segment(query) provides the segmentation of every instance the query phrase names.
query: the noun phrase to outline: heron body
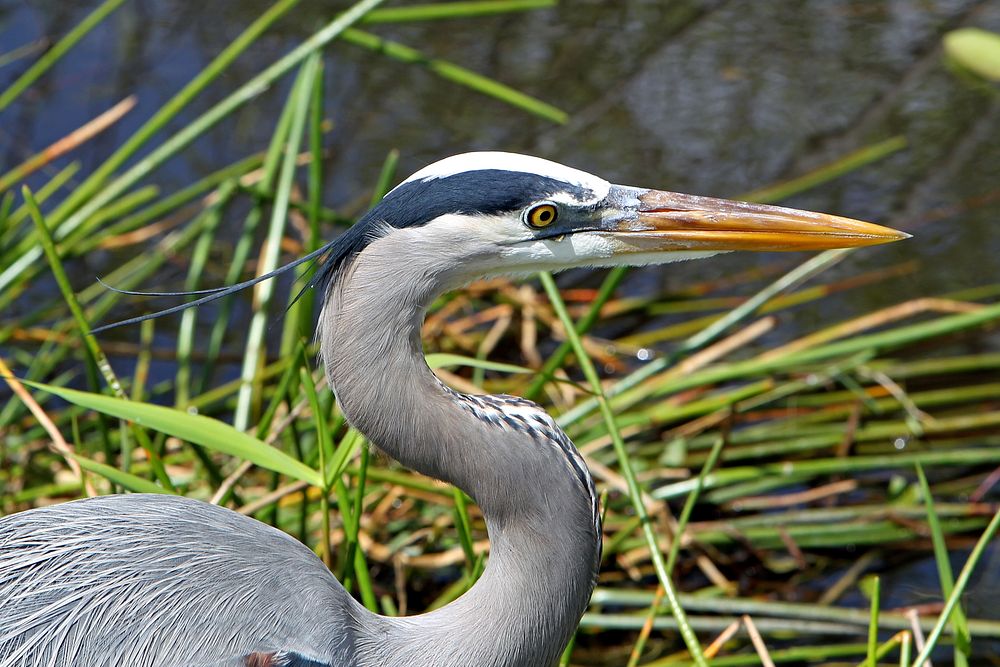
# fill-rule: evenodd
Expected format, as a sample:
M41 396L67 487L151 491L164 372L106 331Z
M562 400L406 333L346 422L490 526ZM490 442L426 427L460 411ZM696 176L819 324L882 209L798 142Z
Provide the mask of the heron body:
M593 481L581 456L548 414L532 403L515 397L464 395L449 389L426 367L419 333L425 312L436 296L481 277L580 267L649 264L697 258L729 250L813 249L882 243L906 236L871 224L833 216L615 185L592 175L537 158L504 153L473 153L447 158L412 175L344 235L325 247L324 300L318 331L325 371L344 414L374 445L408 467L464 489L482 509L490 540L490 559L481 577L466 594L441 609L407 618L378 617L356 602L309 549L277 530L228 509L180 497L133 495L93 498L0 518L0 667L55 665L182 667L220 666L381 667L542 667L556 663L585 609L596 579L601 549L600 517Z

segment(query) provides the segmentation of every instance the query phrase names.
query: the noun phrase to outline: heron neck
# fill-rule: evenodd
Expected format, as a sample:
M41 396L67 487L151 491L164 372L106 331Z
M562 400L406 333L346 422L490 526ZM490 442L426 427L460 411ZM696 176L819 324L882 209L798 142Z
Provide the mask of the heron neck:
M464 397L446 388L426 366L419 334L426 309L438 291L430 278L414 264L363 252L331 291L322 316L322 351L327 374L344 414L373 444L411 469L458 486L475 500L484 514L491 545L490 559L482 576L465 595L441 609L412 618L373 618L372 665L552 665L566 645L588 603L596 574L599 540L591 499L558 447L474 413ZM393 280L386 282L386 266L401 267Z

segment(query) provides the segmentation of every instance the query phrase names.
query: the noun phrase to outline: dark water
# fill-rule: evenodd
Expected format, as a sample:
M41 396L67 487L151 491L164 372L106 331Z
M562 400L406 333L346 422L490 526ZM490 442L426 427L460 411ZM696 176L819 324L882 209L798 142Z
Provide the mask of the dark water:
M377 32L495 78L567 110L573 117L568 126L556 126L410 67L341 43L329 48L328 110L337 127L327 140L331 153L326 198L328 206L344 204L373 183L383 157L392 147L402 150L401 176L440 156L475 149L502 149L536 153L598 173L617 182L729 197L800 174L859 148L898 134L907 137L909 149L791 200L790 204L882 222L915 232L914 241L863 251L832 275L844 275L913 258L921 260L918 272L867 291L824 302L823 313L805 311L802 317L845 315L919 296L939 294L1000 281L1000 100L998 93L968 84L944 63L939 40L945 31L968 24L1000 31L1000 3L970 0L660 1L564 0L558 8L496 18L375 27ZM117 126L72 155L92 168L270 4L261 0L135 0L124 5L0 119L0 166L14 164L134 92L140 105ZM156 182L168 192L211 170L266 146L287 88L286 80L205 136L157 174ZM278 57L346 4L307 0L248 52L172 126L178 128ZM31 41L63 34L98 3L78 0L0 0L0 54ZM774 261L774 256L732 256L717 261L636 272L631 289L677 287L697 278L725 275L743 267ZM0 69L0 87L11 81L25 66L23 60Z

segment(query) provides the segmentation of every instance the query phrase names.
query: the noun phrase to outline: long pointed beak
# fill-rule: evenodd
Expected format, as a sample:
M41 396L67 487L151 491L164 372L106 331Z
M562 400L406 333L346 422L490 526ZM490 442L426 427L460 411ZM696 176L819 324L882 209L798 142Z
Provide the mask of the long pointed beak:
M908 234L874 224L843 217L774 206L726 200L655 190L638 193L636 214L619 222L616 229L625 238L644 241L643 245L653 245L659 250L728 251L732 250L783 251L817 250L875 245L910 238Z

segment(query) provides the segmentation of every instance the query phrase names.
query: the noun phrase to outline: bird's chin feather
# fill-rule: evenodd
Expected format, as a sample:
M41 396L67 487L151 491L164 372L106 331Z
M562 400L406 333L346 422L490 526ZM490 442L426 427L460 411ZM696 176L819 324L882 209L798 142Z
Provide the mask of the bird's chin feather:
M705 258L716 254L720 251L688 251L684 250L654 251L629 243L618 235L599 232L575 232L559 238L530 241L506 246L498 260L498 273L509 275L523 275L545 270L554 271L586 267L642 266Z

